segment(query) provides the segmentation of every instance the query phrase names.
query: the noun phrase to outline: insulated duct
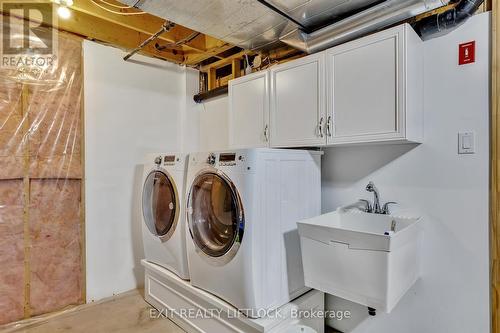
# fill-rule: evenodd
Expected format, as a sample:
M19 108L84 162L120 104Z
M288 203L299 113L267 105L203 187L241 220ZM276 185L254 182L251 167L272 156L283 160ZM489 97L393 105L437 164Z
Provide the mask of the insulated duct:
M296 29L280 37L280 41L307 53L314 53L365 35L416 16L420 14L448 4L449 0L388 0L319 30L309 33ZM472 0L462 0L469 3Z
M415 24L414 28L419 35L425 40L438 35L446 33L460 25L473 15L484 0L461 0L455 7L444 12L433 15L423 19Z

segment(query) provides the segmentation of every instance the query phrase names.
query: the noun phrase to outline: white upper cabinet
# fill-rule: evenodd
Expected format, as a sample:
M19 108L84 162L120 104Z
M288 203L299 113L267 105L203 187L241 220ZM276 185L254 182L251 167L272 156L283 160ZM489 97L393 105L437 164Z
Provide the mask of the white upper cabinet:
M229 81L229 144L232 149L259 147L267 147L269 140L269 75L268 71L262 71Z
M324 145L326 143L325 130L326 113L325 86L324 53L318 53L271 68L271 98L270 121L270 142L272 147L292 147Z
M422 41L407 23L330 49L273 67L269 70L255 73L229 82L229 135L231 148L268 147L297 147L352 144L379 142L423 142L423 66Z
M421 46L422 42L410 26L405 24L326 50L327 76L327 144L347 144L351 143L404 141L421 142L423 134L423 61Z

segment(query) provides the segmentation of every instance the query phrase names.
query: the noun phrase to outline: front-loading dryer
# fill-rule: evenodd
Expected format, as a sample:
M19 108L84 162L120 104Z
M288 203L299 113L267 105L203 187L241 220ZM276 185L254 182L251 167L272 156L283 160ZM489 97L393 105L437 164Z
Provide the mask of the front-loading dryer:
M187 164L188 155L171 153L148 154L144 168L142 195L142 230L145 259L150 262L160 265L170 270L183 279L189 279L186 248L185 195Z
M188 232L187 245L191 283L225 300L250 317L263 317L266 311L279 307L307 291L304 282L299 239L296 222L305 218L321 214L320 197L320 164L321 152L315 151L258 148L223 152L190 154L187 181L188 186L187 207Z

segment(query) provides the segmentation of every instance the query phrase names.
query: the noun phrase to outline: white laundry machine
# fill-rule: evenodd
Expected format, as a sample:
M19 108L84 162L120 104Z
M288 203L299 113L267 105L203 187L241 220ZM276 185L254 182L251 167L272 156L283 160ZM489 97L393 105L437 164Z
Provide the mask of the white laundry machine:
M186 182L187 162L188 156L184 154L158 154L148 154L144 168L142 195L142 229L145 260L160 265L170 270L183 279L189 279L189 274L187 261L186 242L185 190Z
M221 298L234 306L248 316L253 318L265 316L264 311L279 307L309 290L304 284L300 245L296 222L306 217L318 216L321 212L320 195L320 164L321 152L315 151L260 148L212 153L198 153L190 155L189 160L187 182L188 186L187 207L188 232L187 243L189 269L192 284Z

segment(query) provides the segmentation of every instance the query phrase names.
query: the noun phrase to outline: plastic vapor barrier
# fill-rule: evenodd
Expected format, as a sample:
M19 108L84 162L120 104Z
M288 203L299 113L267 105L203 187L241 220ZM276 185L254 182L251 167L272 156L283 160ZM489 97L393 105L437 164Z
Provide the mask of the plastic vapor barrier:
M68 305L82 303L84 286L83 242L82 163L82 117L83 85L81 39L58 33L55 54L58 63L51 66L40 66L18 63L16 67L0 66L0 324L64 308ZM2 39L12 38L13 34L6 35L5 31L21 31L24 22L4 19ZM54 30L43 27L48 34Z

